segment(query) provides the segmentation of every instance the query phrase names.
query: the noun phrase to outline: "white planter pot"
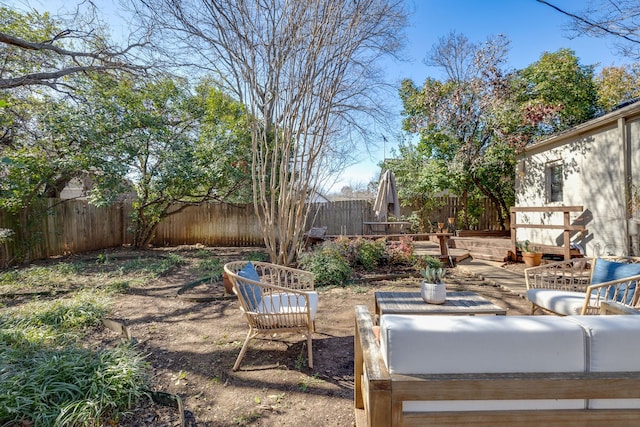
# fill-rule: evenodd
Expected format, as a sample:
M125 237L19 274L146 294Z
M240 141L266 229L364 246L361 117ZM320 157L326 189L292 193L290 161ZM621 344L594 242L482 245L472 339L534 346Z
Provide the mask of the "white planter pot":
M446 287L445 283L428 283L423 281L421 284L421 295L424 301L430 304L443 304L446 299Z

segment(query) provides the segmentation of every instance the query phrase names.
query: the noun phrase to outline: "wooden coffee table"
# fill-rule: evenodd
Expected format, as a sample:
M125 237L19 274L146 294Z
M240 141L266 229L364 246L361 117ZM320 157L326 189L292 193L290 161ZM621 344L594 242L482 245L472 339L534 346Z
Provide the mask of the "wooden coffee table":
M477 315L481 314L498 315L506 315L507 310L495 304L476 293L468 291L454 292L447 292L446 296L446 300L444 304L429 304L424 301L419 292L385 292L379 291L375 293L375 311L376 315L389 314L436 315Z

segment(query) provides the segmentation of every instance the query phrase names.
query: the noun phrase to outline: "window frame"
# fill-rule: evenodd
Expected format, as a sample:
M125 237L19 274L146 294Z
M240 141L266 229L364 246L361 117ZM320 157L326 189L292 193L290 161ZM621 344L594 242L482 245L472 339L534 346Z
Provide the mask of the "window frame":
M555 160L557 161L548 162L545 166L545 183L546 203L563 203L564 199L564 165L562 160Z

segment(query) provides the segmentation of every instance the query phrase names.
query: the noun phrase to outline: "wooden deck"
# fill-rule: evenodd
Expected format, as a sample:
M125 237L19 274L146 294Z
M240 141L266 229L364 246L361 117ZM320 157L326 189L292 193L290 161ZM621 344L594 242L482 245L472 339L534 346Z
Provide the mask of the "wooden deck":
M510 260L522 261L519 253L513 254L510 238L472 237L455 237L451 239L451 243L455 248L460 249L467 250L470 256L476 259L481 259L502 262ZM541 249L544 257L562 257L564 253L564 248L560 247L544 245L538 245ZM571 249L571 257L581 257L583 256L578 249Z
M512 260L514 256L518 256L518 261L522 261L517 253L513 255L510 237L496 237L490 234L485 238L485 234L475 235L471 237L464 237L452 236L448 241L449 255L442 258L436 233L422 233L420 234L402 234L380 235L352 236L346 237L360 237L374 239L384 237L388 240L398 240L402 237L411 237L413 241L416 255L428 255L441 258L442 261L458 262L470 256L475 259L480 259L501 262ZM565 248L541 245L544 257L562 257ZM571 257L580 257L583 255L576 249L571 249ZM339 236L325 236L330 239Z
M419 256L432 256L440 259L444 262L449 263L449 262L456 263L470 256L469 250L463 248L461 249L449 246L448 252L448 256L442 256L439 244L437 241L425 240L414 241L415 254Z
M511 242L510 238L478 237L455 237L451 239L451 245L460 250L466 250L473 259L481 259L502 262L507 261L512 253L511 248Z

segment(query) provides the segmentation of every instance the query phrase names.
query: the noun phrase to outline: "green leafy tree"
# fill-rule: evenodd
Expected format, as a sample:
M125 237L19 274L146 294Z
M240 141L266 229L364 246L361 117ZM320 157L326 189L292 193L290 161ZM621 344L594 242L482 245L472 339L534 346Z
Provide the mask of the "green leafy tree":
M98 205L111 203L127 190L134 193L134 246L148 246L160 221L192 204L207 201L229 201L246 202L250 200L250 152L245 110L241 105L219 91L208 81L197 87L194 95L190 92L186 81L167 78L148 80L102 78L77 80L73 84L83 92L83 100L69 97L26 96L4 106L22 116L19 132L13 134L12 143L1 146L0 181L0 206L18 219L19 235L17 239L27 247L39 238L32 230L70 180L77 177L89 178L91 183L90 201Z
M0 145L0 177L0 207L16 219L17 240L26 248L37 242L39 238L34 227L55 201L51 202L72 178L81 176L88 171L97 170L107 170L112 164L103 162L100 145L90 131L92 121L87 120L88 115L80 113L77 106L64 97L51 97L44 93L36 95L15 96L1 109L13 117L11 136L7 143ZM122 175L123 170L116 167L114 174Z
M598 100L598 106L605 112L611 111L611 109L623 102L640 96L640 65L636 63L631 66L627 65L604 67L595 78L597 88Z
M430 223L437 222L438 218L431 218L429 214L435 209L441 206L442 202L439 196L456 185L456 175L448 171L448 163L443 159L436 158L427 141L431 135L425 133L424 138L417 143L413 143L408 140L401 141L398 146L395 159L386 161L382 166L394 171L398 185L399 195L404 204L411 207L420 220L420 228L429 231Z
M123 79L117 82L110 80L104 82L92 102L96 107L99 121L110 126L106 136L110 139L112 161L127 166L127 176L135 193L133 204L133 246L146 247L154 237L155 231L163 219L180 212L190 205L211 201L241 200L247 193L250 137L246 125L246 114L242 106L207 83L201 84L193 95L184 79L160 78L141 82ZM95 202L108 202L112 187L96 187L94 194Z
M0 69L0 207L15 218L16 240L26 249L40 240L33 227L51 206L51 198L56 197L69 180L90 171L102 170L101 177L122 175L123 170L116 164L103 161L101 141L97 136L90 108L81 106L87 79L91 74L140 70L131 61L133 52L139 45L120 50L111 44L97 21L92 22L93 27L79 15L73 23L77 30L65 29L66 23L48 14L1 6L0 11L0 59L3 65Z
M522 121L528 125L530 129L521 128L519 132L532 134L534 139L538 139L569 128L591 119L597 111L597 96L596 85L594 81L594 65L581 65L573 50L567 49L561 49L552 53L546 52L542 54L539 60L518 72L512 81L514 89L515 100L520 109Z
M461 197L463 206L461 222L468 227L471 222L472 202L480 196L488 197L499 210L503 225L513 200L514 161L509 160L508 153L515 157L515 148L507 141L503 141L501 132L502 116L509 105L510 95L509 75L502 70L508 47L508 40L502 37L491 38L481 45L472 44L465 36L451 32L434 46L427 58L427 63L443 70L447 76L444 81L428 78L422 87L417 89L411 81L404 81L400 93L405 117L402 128L411 135L418 135L417 150L404 150L411 154L408 165L417 179L410 181L400 181L414 188L410 192L415 194L438 190L448 190Z

